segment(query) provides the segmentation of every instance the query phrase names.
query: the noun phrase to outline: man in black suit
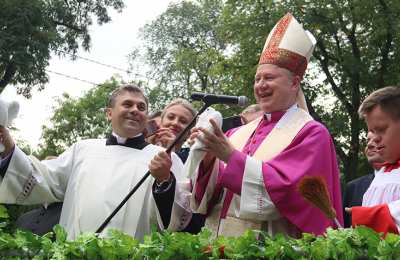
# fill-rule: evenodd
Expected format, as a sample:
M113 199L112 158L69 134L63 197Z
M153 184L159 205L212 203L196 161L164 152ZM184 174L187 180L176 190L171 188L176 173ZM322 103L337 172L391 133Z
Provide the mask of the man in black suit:
M35 234L39 235L43 235L51 231L54 226L59 223L61 212L62 206L62 202L58 202L50 204L47 208L43 206L42 207L29 211L20 216L16 221L16 226L17 228L30 231Z
M343 208L357 206L361 206L362 204L363 196L369 187L374 178L375 174L371 172L371 174L366 175L353 180L346 184L345 191L343 197ZM365 154L369 163L370 163L374 170L375 171L379 170L380 166L383 162L383 160L377 152L376 148L376 144L372 141L368 133L367 140L367 145L365 149ZM344 222L344 227L351 227L351 215L347 213L343 210Z

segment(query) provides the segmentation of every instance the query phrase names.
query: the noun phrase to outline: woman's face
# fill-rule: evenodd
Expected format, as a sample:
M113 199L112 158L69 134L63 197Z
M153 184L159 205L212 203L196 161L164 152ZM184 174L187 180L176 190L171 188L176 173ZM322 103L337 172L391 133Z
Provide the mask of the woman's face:
M169 128L174 134L176 136L181 132L182 132L185 127L188 126L193 117L192 113L186 108L179 104L177 104L170 107L166 110L166 112L161 120L161 127L165 128Z

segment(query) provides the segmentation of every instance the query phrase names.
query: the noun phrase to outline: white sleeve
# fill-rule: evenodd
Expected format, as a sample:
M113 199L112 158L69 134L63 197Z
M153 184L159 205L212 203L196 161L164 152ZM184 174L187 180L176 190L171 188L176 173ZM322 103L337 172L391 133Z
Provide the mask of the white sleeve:
M388 207L391 215L396 225L399 232L400 232L400 200L396 200L389 203L388 202Z
M16 146L4 177L1 181L0 188L0 202L14 204L38 204L49 203L63 200L69 177L71 174L73 155L73 147L65 152L56 159L41 162L33 156L27 156Z
M280 214L279 213L266 190L263 178L262 169L262 161L253 158L247 155L243 179L240 201L240 217L245 219L260 220L258 221L274 220L280 218Z

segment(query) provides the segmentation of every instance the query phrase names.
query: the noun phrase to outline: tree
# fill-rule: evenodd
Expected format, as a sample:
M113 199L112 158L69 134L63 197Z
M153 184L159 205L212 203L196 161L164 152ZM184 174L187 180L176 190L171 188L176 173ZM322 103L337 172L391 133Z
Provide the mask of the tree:
M45 69L48 65L51 53L53 52L60 56L76 53L80 45L87 51L90 47L90 37L88 28L93 23L93 18L97 18L99 25L111 21L106 8L111 7L119 11L124 7L123 0L93 0L87 1L75 0L0 0L0 93L9 84L20 84L24 86L18 86L18 92L29 98L33 85L43 88L48 79Z
M220 37L220 25L219 18L221 14L223 5L221 0L206 0L191 2L185 1L170 5L166 11L155 20L145 25L140 31L144 46L142 55L136 50L132 56L134 62L139 62L142 58L151 69L147 75L155 81L155 86L148 90L151 104L157 109L161 109L174 97L188 97L194 91L217 93L234 94L236 89L228 86L232 82L230 74L226 73L228 47Z
M73 98L66 94L58 100L58 103L54 109L54 113L50 120L52 126L42 126L43 132L42 137L43 143L36 154L40 159L50 155L58 155L75 142L82 139L105 137L106 133L110 133L109 123L106 118L105 111L107 101L110 93L120 85L115 79L111 80L90 90L80 98Z

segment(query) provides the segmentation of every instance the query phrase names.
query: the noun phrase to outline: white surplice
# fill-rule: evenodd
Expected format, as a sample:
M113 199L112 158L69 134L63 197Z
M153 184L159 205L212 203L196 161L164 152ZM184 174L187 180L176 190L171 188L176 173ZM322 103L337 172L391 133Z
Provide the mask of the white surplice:
M400 233L400 168L393 169L387 172L385 171L385 167L382 167L380 170L375 172L375 176L369 187L365 193L363 197L362 206L369 207L377 206L378 205L387 204L389 209L390 214L397 227L397 228Z
M67 229L69 239L73 239L82 232L89 231L94 232L138 182L148 170L151 159L164 148L150 144L141 150L118 145L106 145L106 139L92 139L77 142L56 159L40 162L36 158L26 156L17 146L0 186L0 203L35 204L42 204L60 201L64 201L60 220L60 224ZM150 175L137 191L114 217L102 234L106 234L109 228L119 229L142 241L143 236L150 233L152 225L156 225L160 229L164 228L151 191L154 180ZM184 228L191 216L187 197L189 193L185 191L188 187L188 183L182 175L182 163L176 154L172 153L172 166L171 170L177 181L174 205L169 230L179 230Z

